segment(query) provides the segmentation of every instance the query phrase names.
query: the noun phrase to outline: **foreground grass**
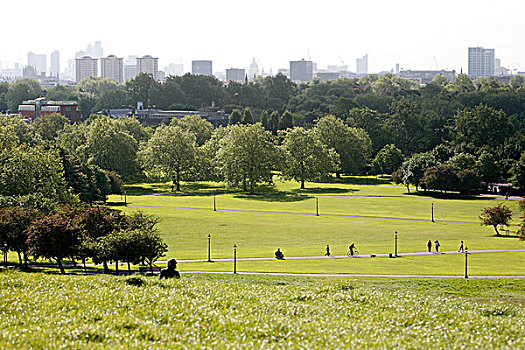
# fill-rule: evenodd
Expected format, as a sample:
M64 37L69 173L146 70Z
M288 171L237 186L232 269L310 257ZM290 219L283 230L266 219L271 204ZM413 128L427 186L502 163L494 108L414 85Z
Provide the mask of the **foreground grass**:
M26 348L234 348L457 348L523 348L525 344L525 280L464 281L460 280L361 280L231 276L199 276L183 275L182 280L133 279L146 282L141 286L130 285L130 278L74 276L54 276L38 274L0 273L0 342L3 348L15 349Z

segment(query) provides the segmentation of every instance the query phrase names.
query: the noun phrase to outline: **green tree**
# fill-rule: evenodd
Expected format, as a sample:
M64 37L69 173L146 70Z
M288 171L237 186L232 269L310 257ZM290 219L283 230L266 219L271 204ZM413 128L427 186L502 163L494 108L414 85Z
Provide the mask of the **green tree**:
M273 135L277 135L278 128L280 123L280 117L278 112L277 111L273 111L270 116L269 124L270 126L270 131L271 131Z
M241 123L242 116L240 110L236 109L234 109L230 115L228 125L234 125L240 123Z
M340 158L340 168L342 172L350 174L360 173L365 166L371 151L371 141L366 132L362 129L349 127L342 120L330 115L320 118L313 129L319 140L329 148L333 148L338 154ZM336 176L340 176L338 171Z
M280 119L278 127L279 130L286 130L293 127L293 116L291 112L287 110L287 111L284 112Z
M288 130L285 134L281 149L283 153L281 171L284 177L298 181L301 189L305 189L305 181L313 181L329 177L330 174L337 169L338 157L336 153L333 149L329 149L314 136L312 131L308 131L301 127L296 127Z
M470 77L466 74L459 74L452 82L447 85L447 89L451 91L453 91L467 93L471 92L475 90L475 87Z
M437 164L435 156L432 152L421 153L412 155L409 159L404 162L401 167L401 177L402 181L406 186L409 192L409 184L415 185L417 191L426 170L428 168Z
M6 95L6 99L8 107L12 111L18 111L18 105L22 103L25 100L29 100L44 96L44 92L39 82L35 80L31 79L21 79L11 85Z
M249 125L236 125L228 126L226 135L219 141L219 148L217 152L217 165L219 169L224 176L227 183L233 185L243 184L243 190L246 191L249 185L250 194L254 193L255 186L261 181L271 182L272 178L271 169L275 162L275 147L270 133L264 130L260 123Z
M139 73L136 77L130 80L126 81L125 86L126 91L128 95L128 100L129 104L137 106L137 102L142 102L144 107L152 106L154 103L154 94L159 91L159 83L155 80L151 74Z
M195 158L196 145L195 142L195 136L191 133L182 129L178 126L160 126L152 137L144 146L140 152L140 157L143 167L151 172L167 176L172 179L177 191L180 191L180 185L183 174L189 171Z
M185 116L179 119L178 118L172 119L170 125L175 126L179 126L183 130L192 133L195 137L197 146L201 146L210 139L214 129L213 125L205 119L197 115L193 115L189 116Z
M27 230L33 221L37 220L42 215L39 211L31 207L16 206L0 209L0 242L5 242L10 250L15 251L18 255L20 266L24 263L27 268L27 261L28 249L27 241L28 237Z
M481 177L481 181L486 183L490 183L497 182L500 177L500 172L499 167L494 156L490 153L484 150L478 158L476 162L476 168L479 173Z
M430 189L447 192L453 190L457 189L459 181L456 173L453 167L449 165L445 164L439 164L434 166L429 167L425 170L421 183L425 185L425 188Z
M59 113L53 113L41 116L35 120L34 125L35 130L40 136L44 140L54 140L57 136L59 131L63 129L65 125L69 124L69 120L65 117Z
M248 107L244 109L244 110L242 118L242 124L246 124L245 125L254 123L254 118L251 109Z
M479 217L483 225L489 226L493 226L497 236L501 236L497 228L498 225L508 225L512 217L512 213L511 209L504 204L500 203L494 207L488 207L483 209Z
M424 123L417 109L417 105L403 98L399 100L394 101L391 106L390 123L390 127L393 132L395 143L403 152L405 154L412 154L422 149L424 139L423 128Z
M402 164L404 160L404 157L400 149L399 149L393 144L389 144L382 148L376 155L376 156L372 162L372 167L373 171L377 174L391 174L399 168Z

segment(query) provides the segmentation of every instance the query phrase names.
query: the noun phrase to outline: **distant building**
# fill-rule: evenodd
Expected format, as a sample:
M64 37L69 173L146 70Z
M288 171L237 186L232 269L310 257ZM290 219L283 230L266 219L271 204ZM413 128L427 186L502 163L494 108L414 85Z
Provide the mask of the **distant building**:
M23 78L37 79L36 78L37 76L35 67L31 66L27 66L23 68L23 72L22 74Z
M255 60L255 56L253 59L253 61L250 65L248 72L248 77L251 81L252 80L257 76L259 75L259 69L258 65Z
M341 73L337 71L317 71L315 74L318 78L324 81L329 80L339 79Z
M290 61L290 79L295 82L309 82L313 80L313 66L312 61L308 61L303 59L299 61Z
M159 75L158 64L158 58L155 58L149 55L144 56L136 58L137 64L137 73L144 73L152 75L155 80L159 80L160 79Z
M289 69L281 68L282 69L278 69L278 74L281 74L289 78L290 76L290 71Z
M231 82L237 82L242 83L244 82L246 77L244 69L234 68L229 68L231 69L226 69L226 81Z
M51 58L50 75L54 77L58 77L60 72L60 55L59 51L55 51L51 53L50 58Z
M47 71L47 58L46 54L34 54L33 52L29 52L27 55L28 66L30 66L34 67L37 75L41 75L39 74L44 73Z
M90 44L88 45L86 51L87 55L88 55L95 58L99 58L103 57L103 49L100 41L95 41L94 45L93 46Z
M442 75L446 77L448 81L452 81L456 76L455 70L450 71L444 70L401 70L397 76L406 79L414 81L421 83L431 83L435 76Z
M366 54L361 58L356 58L356 73L359 74L368 74L368 54Z
M101 76L105 78L110 78L116 81L121 85L124 81L124 71L123 58L119 58L113 55L111 55L105 58L101 58Z
M494 62L494 75L499 77L506 76L510 75L510 71L509 69L502 66L501 65L501 60L499 59L495 59Z
M493 76L494 74L494 58L495 49L487 49L480 47L468 47L468 74L471 78Z
M75 59L76 82L78 82L85 78L90 77L98 77L98 58L92 58L88 56L83 56L85 57Z
M171 63L167 66L169 67L165 67L165 73L169 76L182 76L184 73L184 68L183 64L177 64Z
M197 75L213 76L212 61L210 60L195 60L193 61L192 62L192 74Z
M81 112L78 107L78 103L73 101L50 101L43 97L33 100L23 101L18 107L18 113L24 118L30 119L32 121L36 120L38 117L53 113L60 113L72 122L79 122L82 120L81 116Z

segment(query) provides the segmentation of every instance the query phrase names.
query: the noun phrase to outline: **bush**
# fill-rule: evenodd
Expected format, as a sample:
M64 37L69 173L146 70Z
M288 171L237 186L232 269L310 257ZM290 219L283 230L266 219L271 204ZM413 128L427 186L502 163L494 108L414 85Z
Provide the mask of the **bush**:
M138 276L130 276L125 278L125 282L128 286L129 285L140 287L146 284L146 280L142 277Z

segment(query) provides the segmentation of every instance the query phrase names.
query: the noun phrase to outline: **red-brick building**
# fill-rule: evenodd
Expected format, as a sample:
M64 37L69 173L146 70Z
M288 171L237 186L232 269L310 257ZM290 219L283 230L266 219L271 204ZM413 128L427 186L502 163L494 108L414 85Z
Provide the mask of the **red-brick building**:
M82 114L78 107L78 103L73 101L50 101L43 97L34 100L24 101L18 107L18 113L23 117L35 121L38 117L54 113L59 113L66 117L73 123L82 121Z

